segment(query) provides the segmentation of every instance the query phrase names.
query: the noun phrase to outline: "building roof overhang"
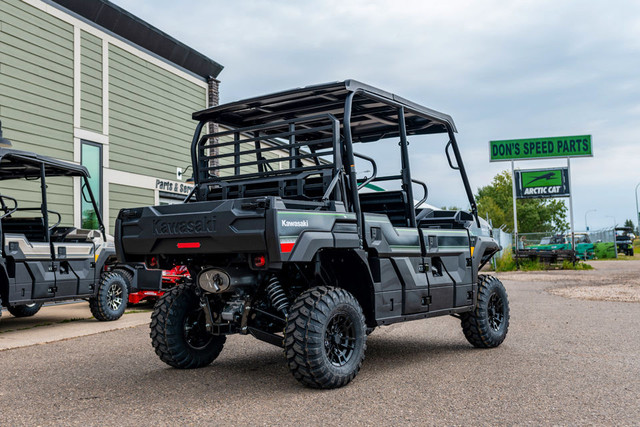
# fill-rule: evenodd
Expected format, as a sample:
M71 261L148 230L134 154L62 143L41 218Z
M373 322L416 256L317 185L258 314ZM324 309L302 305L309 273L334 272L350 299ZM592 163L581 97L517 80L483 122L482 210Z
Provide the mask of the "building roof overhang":
M196 75L206 80L210 78L217 78L224 67L220 64L179 41L139 18L107 0L48 0L79 15L89 21L111 32Z

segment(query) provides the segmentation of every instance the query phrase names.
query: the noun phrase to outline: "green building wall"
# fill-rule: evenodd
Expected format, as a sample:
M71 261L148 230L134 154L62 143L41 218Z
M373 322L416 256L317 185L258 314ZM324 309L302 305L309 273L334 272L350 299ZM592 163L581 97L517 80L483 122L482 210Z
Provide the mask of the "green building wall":
M88 33L85 31L81 31L81 127L95 132L102 133L103 129L103 118L102 85L103 81L102 70L102 43L101 39Z
M3 125L4 136L12 140L14 148L31 151L65 160L72 161L74 157L73 136L73 68L74 34L73 26L19 0L1 0L0 5L0 119ZM51 209L61 213L64 225L71 225L73 221L73 193L71 180L56 180L48 183L48 197ZM22 181L5 181L0 184L3 193L17 195L21 207L37 207L41 204L39 183Z
M138 174L143 169L162 179L176 179L176 167L185 167L191 164L190 145L195 123L191 118L191 114L206 107L206 90L155 66L118 47L110 46L109 52L110 150L111 168Z
M0 0L0 116L5 137L12 140L14 148L79 163L82 140L100 144L103 150L103 187L102 214L111 235L118 210L128 206L142 206L156 203L159 197L158 180L177 181L176 168L185 168L191 163L189 150L195 123L191 118L192 113L207 106L207 81L193 75L40 0ZM80 200L79 181L53 179L48 182L49 209L59 211L63 218L62 225L80 225ZM0 182L0 190L10 195L18 192L23 206L37 206L41 201L36 182L6 182Z
M147 206L154 205L155 203L154 191L152 190L136 187L116 184L110 184L110 205L109 205L112 228L119 211L125 208L135 206ZM132 200L136 201L132 204Z

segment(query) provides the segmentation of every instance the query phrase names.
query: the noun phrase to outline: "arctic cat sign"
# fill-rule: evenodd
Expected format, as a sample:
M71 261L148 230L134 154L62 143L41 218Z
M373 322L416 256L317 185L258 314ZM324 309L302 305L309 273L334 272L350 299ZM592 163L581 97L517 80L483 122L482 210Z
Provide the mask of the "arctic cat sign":
M515 170L516 184L516 198L540 198L563 197L568 197L570 194L568 174L568 168L554 168L556 169Z
M552 158L581 157L593 156L591 139L591 135L576 136L556 137L490 141L490 162L499 161Z

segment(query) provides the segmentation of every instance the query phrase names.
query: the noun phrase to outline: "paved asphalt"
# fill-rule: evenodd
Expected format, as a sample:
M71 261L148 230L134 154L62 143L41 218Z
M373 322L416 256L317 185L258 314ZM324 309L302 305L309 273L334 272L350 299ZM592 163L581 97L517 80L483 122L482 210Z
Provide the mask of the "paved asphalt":
M347 387L327 392L302 388L288 372L281 350L247 337L231 336L221 356L209 367L188 372L169 368L158 359L151 348L147 327L141 326L29 347L0 351L0 425L374 425L582 424L640 425L640 304L573 300L549 294L543 290L552 284L531 281L534 276L520 275L504 281L511 299L511 327L505 343L495 350L476 350L463 337L458 320L451 317L417 321L380 328L369 337L365 363L358 377Z

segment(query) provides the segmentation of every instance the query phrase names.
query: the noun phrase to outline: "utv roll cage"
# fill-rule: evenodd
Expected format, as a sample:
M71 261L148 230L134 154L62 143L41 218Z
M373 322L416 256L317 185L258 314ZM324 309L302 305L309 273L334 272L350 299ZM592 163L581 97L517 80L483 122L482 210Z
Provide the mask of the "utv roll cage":
M187 201L195 194L198 201L273 195L280 196L292 206L316 209L346 210L357 213L358 228L362 234L362 211L386 213L394 224L416 227L416 209L427 197L427 186L411 177L408 146L408 136L443 133L449 135L445 150L449 166L460 173L475 222L479 226L476 205L455 137L456 129L451 116L424 107L393 94L353 80L338 82L305 87L210 108L193 114L198 123L191 147L195 186ZM378 177L375 161L354 151L353 144L378 141L387 138L399 138L402 170L400 174ZM357 191L368 183L393 180L401 181L401 190L371 196ZM358 180L356 176L355 156L373 163L372 177ZM414 207L412 182L423 185L425 197ZM200 135L208 122L227 128L220 131L211 126L208 133Z
M45 156L19 150L0 148L0 180L27 179L40 180L42 202L40 208L22 208L17 206L17 201L11 197L3 195L0 199L1 210L0 219L5 219L16 211L33 210L40 210L42 217L43 225L45 229L44 236L45 241L49 242L51 238L51 230L60 223L60 214L48 209L47 201L46 178L51 177L79 177L83 179L82 188L87 190L88 198L91 202L95 212L103 239L106 240L106 234L102 219L88 180L90 176L88 170L83 166L69 163ZM54 226L49 226L49 213L57 213L59 221ZM13 225L23 229L26 224L20 224L20 220L16 218ZM7 206L5 199L13 202L14 206Z

